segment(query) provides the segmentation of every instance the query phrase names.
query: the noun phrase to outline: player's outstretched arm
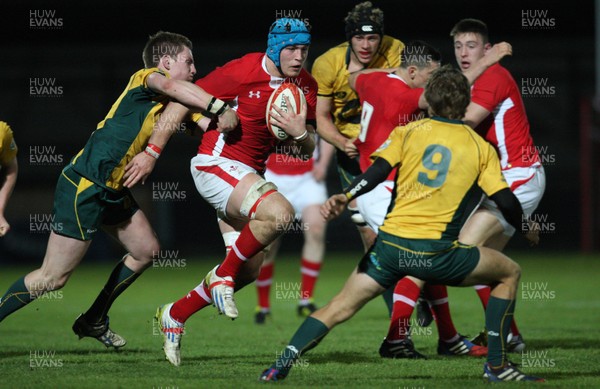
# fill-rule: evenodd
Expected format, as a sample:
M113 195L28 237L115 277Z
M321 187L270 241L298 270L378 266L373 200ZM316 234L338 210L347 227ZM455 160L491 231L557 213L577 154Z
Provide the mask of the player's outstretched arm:
M490 196L490 199L495 202L505 218L516 230L522 232L531 245L537 245L539 242L539 227L536 222L528 220L523 213L521 205L519 201L509 188L505 188Z
M145 150L133 157L131 161L126 165L124 177L124 187L131 188L141 181L143 185L146 179L152 171L160 154L168 142L170 138L177 130L180 124L190 112L188 108L183 105L176 102L170 102L166 107L157 123L155 124L147 146Z
M189 108L191 110L197 112L202 111L206 111L218 116L218 123L219 129L223 132L232 130L238 125L238 118L235 112L223 101L214 97L195 84L185 81L169 79L158 73L154 73L148 76L147 83L150 88L156 91L166 95Z
M339 216L343 212L347 205L349 201L345 194L335 194L330 197L321 207L320 212L325 220L329 221Z
M330 220L338 216L349 202L355 198L367 193L373 189L387 178L393 168L388 161L382 158L377 158L371 166L362 174L356 177L343 193L331 196L329 200L321 207L321 214L326 220Z

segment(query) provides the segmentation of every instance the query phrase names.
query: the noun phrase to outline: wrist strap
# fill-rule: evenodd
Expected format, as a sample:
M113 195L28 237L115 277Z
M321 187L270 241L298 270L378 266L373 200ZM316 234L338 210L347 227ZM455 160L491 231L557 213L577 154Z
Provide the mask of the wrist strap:
M299 136L295 137L293 137L293 140L297 142L301 142L307 139L309 135L308 131L306 130L305 129L304 133Z
M222 114L229 108L227 104L223 101L213 96L210 101L207 107L207 111L218 116Z
M156 159L158 159L162 151L163 150L159 147L153 144L148 144L144 152L149 155Z

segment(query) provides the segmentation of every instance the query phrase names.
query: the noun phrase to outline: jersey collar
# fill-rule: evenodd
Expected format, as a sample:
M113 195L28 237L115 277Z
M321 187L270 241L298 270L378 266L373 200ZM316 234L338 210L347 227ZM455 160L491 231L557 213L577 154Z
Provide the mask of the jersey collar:
M432 116L431 120L435 120L448 123L457 124L463 124L465 123L461 120L455 119L450 119L438 116Z

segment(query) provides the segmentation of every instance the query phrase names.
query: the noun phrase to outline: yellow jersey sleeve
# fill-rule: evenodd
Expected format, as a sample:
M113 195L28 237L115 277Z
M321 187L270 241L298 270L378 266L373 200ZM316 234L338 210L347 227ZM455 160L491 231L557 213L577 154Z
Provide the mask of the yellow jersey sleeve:
M318 84L318 96L328 97L332 97L334 92L334 86L336 79L336 69L335 58L332 51L330 50L317 58L314 63L312 69L312 75Z
M502 175L500 163L495 149L486 141L482 139L479 139L479 146L481 151L480 162L480 174L478 178L478 186L484 191L486 195L490 196L499 191L508 187L504 176Z
M137 74L139 78L139 83L145 88L149 88L147 84L147 80L148 76L154 73L158 73L166 77L166 78L170 78L170 77L169 73L155 67L153 68L149 68L142 71Z
M407 127L396 127L391 133L388 139L371 155L371 159L382 158L384 159L393 167L400 164L404 155L404 147L407 130Z
M16 143L14 139L12 130L9 125L5 122L0 121L0 165L5 166L9 164L16 156L18 149Z

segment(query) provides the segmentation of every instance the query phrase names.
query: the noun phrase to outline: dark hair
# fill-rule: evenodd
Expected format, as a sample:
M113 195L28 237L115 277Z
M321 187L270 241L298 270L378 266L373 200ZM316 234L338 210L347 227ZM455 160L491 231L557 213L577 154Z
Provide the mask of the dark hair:
M425 87L425 97L433 114L445 118L462 120L470 101L470 87L467 78L458 70L449 65L445 65L433 71Z
M483 21L476 19L468 18L460 21L453 27L450 33L450 37L454 37L459 34L466 33L473 33L481 35L484 44L489 42L489 38L487 25Z
M349 41L354 35L371 34L377 34L383 37L384 33L384 14L382 10L378 8L374 8L370 1L357 4L348 14L344 20L346 25L345 26L346 37Z
M160 61L160 58L165 55L175 57L186 47L192 50L192 42L185 36L175 33L160 31L155 34L150 36L143 50L143 60L145 68L156 67Z
M432 62L441 63L441 54L437 49L423 41L417 40L408 43L401 52L400 57L401 67L406 68L409 66L415 66L419 68L424 68L429 66Z

